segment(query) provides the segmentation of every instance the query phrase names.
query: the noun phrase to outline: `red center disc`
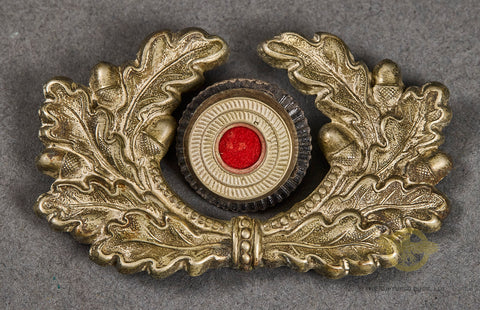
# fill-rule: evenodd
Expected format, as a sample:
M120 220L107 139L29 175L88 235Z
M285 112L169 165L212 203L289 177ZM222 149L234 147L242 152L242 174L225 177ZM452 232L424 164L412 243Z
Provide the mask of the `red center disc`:
M221 137L218 145L220 156L224 163L228 166L235 169L245 169L250 167L258 161L262 152L262 144L260 138L256 132L249 128L240 125L229 129Z

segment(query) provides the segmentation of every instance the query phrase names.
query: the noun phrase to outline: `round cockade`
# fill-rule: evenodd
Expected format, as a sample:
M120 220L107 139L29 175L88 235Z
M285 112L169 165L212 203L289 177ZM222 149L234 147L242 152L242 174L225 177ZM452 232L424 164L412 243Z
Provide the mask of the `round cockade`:
M274 205L289 195L301 181L306 172L310 160L311 144L310 130L303 112L293 98L278 87L262 81L245 79L236 79L221 82L210 86L193 99L186 109L180 121L177 136L177 155L182 172L190 184L203 198L219 207L233 211L258 211Z

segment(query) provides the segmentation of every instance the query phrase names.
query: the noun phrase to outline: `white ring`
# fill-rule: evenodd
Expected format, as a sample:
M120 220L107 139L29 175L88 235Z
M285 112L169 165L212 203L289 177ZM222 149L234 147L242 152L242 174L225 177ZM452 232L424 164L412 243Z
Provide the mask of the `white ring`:
M219 101L204 110L197 116L191 127L188 142L188 156L193 172L202 184L212 192L227 199L248 201L258 199L267 196L284 180L293 159L293 138L285 121L277 112L264 102L249 97L234 97ZM227 170L221 165L217 159L216 141L225 128L238 123L240 127L242 123L252 126L262 134L265 141L266 150L264 159L254 170L244 174L237 174Z

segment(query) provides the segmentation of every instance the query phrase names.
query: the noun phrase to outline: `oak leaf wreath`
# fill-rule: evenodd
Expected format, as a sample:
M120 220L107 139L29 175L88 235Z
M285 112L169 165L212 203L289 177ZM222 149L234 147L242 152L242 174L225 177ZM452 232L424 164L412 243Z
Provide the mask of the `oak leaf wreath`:
M391 267L397 265L400 240L410 235L413 228L428 232L437 231L448 212L447 199L433 187L451 170L451 160L437 149L443 140L441 130L450 120L447 89L438 82L404 89L398 67L389 60L382 61L371 73L362 62L356 62L345 44L333 35L318 32L311 41L295 33L284 33L261 44L258 50L264 61L277 68L286 69L293 85L304 94L315 95L317 108L332 120L320 130L319 141L330 166L328 174L308 197L285 212L263 221L243 215L227 221L207 217L197 212L172 190L163 177L160 164L174 137L176 121L171 115L179 103L181 94L202 82L204 72L222 64L228 57L228 46L220 37L210 35L199 29L188 29L178 33L164 31L153 34L142 45L136 59L121 66L101 62L93 69L88 88L65 78L51 80L44 87L45 101L40 109L41 127L39 136L46 148L37 160L38 168L56 179L49 192L40 196L34 210L46 218L53 228L69 232L81 242L91 244L89 255L98 264L115 264L122 273L145 271L157 277L165 277L183 268L191 275L200 275L209 268L230 267L248 270L262 266L271 267L286 266L304 272L312 269L332 278L372 273L378 266Z

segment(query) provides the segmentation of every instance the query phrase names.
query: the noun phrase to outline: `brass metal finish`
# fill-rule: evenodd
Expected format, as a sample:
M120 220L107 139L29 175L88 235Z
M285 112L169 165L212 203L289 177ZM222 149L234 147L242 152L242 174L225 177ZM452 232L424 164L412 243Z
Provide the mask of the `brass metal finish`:
M448 212L447 199L433 187L451 170L450 158L437 150L443 139L441 131L451 117L447 106L448 92L443 85L436 83L404 89L398 67L391 61L381 62L371 74L363 63L355 62L344 42L330 34L317 34L312 41L293 33L285 33L260 45L259 51L264 60L275 67L287 69L290 80L303 93L317 95L316 106L333 121L322 128L318 138L331 167L326 177L306 199L295 204L291 209L264 222L243 215L226 221L205 217L186 205L169 187L162 175L160 161L171 143L176 122L170 115L179 102L180 94L201 80L203 72L223 62L229 53L224 40L197 30L189 30L179 34L160 32L150 37L142 47L135 61L119 67L103 63L95 67L88 88L65 79L51 80L45 87L45 103L40 110L41 121L40 138L47 147L36 163L41 170L56 178L50 191L40 196L34 210L47 218L54 228L72 233L79 241L91 244L90 257L100 264L115 264L123 272L146 271L157 277L165 277L181 269L196 276L211 268L230 267L248 270L262 266L275 267L285 265L300 271L315 270L331 278L372 273L378 266L389 267L397 264L401 242L414 230L437 231Z

